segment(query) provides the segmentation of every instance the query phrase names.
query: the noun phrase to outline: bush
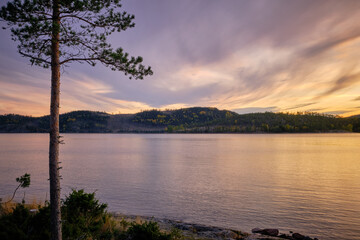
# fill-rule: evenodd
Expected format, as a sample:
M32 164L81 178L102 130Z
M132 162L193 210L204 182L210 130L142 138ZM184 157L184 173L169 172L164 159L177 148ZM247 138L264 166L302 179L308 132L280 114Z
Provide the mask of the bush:
M130 227L127 231L127 238L125 239L138 240L171 240L172 238L171 234L164 233L160 231L158 224L155 222L146 222L142 224L132 223Z
M92 240L98 239L105 240L169 240L182 239L178 232L167 233L161 232L157 222L146 222L141 224L133 223L129 223L124 220L117 223L106 211L107 205L100 203L95 197L95 193L85 193L84 190L75 190L62 202L62 218L63 240L79 240L81 239ZM50 207L48 203L44 207L40 207L36 213L32 213L26 204L16 204L12 212L0 214L0 240L46 240L50 239Z
M19 205L15 207L14 211L10 214L3 215L0 219L0 239L7 240L16 239L20 240L24 239L28 239L27 236L30 230L29 223L31 219L30 213L28 209L26 209L23 205Z
M38 213L34 214L23 204L17 204L11 213L4 214L0 218L0 239L5 240L11 240L15 239L22 240L46 240L50 239L50 225L49 221L50 217L50 211L49 207L44 207L40 209Z
M101 230L105 222L107 214L105 210L108 206L105 204L101 204L95 197L95 193L84 193L84 190L80 190L78 191L74 190L66 199L63 203L62 209L63 231L63 235L64 239L86 239L91 238L98 239L101 235Z
M115 232L115 224L110 224L111 220L109 214L105 211L107 206L106 204L101 204L95 197L95 193L86 193L82 190L75 190L63 201L62 208L62 217L63 239L112 239ZM35 240L50 239L50 208L49 204L39 208L39 211L35 213L31 213L26 204L16 204L12 212L2 214L0 217L0 239L5 240L21 239L28 240Z

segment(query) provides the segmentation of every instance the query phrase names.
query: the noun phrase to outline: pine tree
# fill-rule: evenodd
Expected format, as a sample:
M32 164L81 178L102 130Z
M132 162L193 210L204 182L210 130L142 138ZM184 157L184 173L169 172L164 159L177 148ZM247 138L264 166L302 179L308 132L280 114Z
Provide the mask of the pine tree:
M62 240L61 225L60 198L59 147L60 140L59 129L60 85L60 69L67 66L72 62L85 62L93 66L99 62L112 69L121 71L130 78L141 79L145 76L153 73L150 67L145 67L142 63L142 57L131 57L120 48L114 50L107 40L111 33L124 31L135 26L134 21L134 16L124 11L120 11L121 5L120 0L12 0L0 9L0 16L7 24L6 28L10 28L12 39L18 43L18 51L21 55L30 59L31 64L51 69L51 88L50 121L49 165L50 185L51 224L52 240Z

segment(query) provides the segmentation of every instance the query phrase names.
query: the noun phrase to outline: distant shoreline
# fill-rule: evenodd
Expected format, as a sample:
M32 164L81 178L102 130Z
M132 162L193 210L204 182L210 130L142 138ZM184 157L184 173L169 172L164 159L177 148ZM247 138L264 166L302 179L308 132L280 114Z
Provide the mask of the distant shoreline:
M315 113L298 113L294 114L286 113L276 113L270 112L262 113L240 114L225 110L219 110L215 108L194 107L184 109L161 111L157 110L145 111L134 114L123 114L113 115L102 112L82 111L76 111L60 115L60 122L59 127L60 133L139 133L143 134L150 133L239 133L245 134L282 133L331 133L360 132L360 116L355 116L344 118L330 115ZM49 132L49 116L34 117L9 114L7 115L0 115L0 133L45 133Z
M60 132L60 134L94 134L92 135L101 134L111 135L122 134L148 134L169 135L188 135L192 134L197 135L218 135L222 134L233 135L290 135L319 134L360 134L359 132L350 132L344 131L342 132L338 131L336 132L299 132L291 133L287 132L277 133L259 132L251 133L242 133L226 132L216 133L210 132L211 133L206 133L178 132L174 133L162 132L110 132L112 133L106 132ZM0 132L0 136L2 134L48 134L50 133L44 132Z

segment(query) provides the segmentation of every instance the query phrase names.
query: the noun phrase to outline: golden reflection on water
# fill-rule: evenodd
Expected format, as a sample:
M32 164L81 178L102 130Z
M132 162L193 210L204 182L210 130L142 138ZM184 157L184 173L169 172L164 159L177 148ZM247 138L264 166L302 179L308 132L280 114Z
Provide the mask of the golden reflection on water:
M110 210L133 214L167 217L187 221L236 228L248 231L254 227L276 227L283 231L295 230L322 239L356 239L360 234L360 134L281 134L277 135L209 134L64 134L65 145L61 146L62 171L63 179L62 186L64 195L74 187L84 188L88 191L96 191L101 200L108 203ZM48 190L47 175L47 147L48 136L39 134L2 134L0 138L0 194L4 195L14 187L13 179L27 171L31 171L33 182L28 192L44 196Z

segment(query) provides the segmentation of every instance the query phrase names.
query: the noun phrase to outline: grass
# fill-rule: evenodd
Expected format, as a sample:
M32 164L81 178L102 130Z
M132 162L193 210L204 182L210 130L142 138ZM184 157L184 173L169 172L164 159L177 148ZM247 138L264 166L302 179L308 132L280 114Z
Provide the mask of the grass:
M0 217L4 215L11 214L19 203L13 200L9 201L9 199L5 199L5 201L4 202L0 201ZM46 205L46 202L42 202L38 200L34 197L30 202L26 203L27 202L21 203L25 206L24 207L30 210L34 210L38 211L38 210Z

